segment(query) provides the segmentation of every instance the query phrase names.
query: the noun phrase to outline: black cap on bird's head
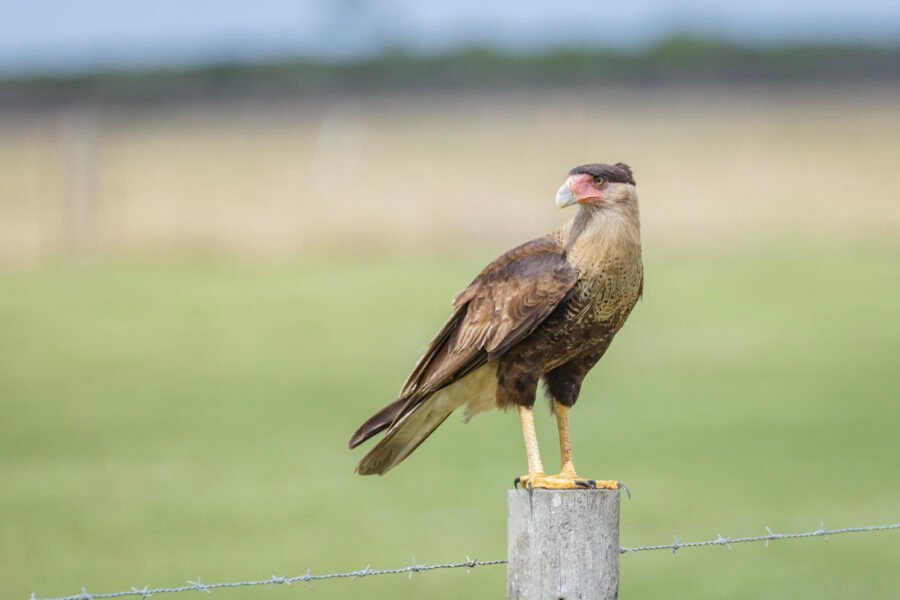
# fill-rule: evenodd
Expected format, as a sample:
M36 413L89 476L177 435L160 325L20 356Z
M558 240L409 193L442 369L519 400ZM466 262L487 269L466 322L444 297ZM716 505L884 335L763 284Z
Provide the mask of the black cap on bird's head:
M611 185L622 184L632 187L636 185L631 169L627 164L619 162L613 165L603 164L586 164L571 169L566 180L557 193L556 204L560 208L576 204L602 205Z
M584 174L595 178L617 183L624 183L636 185L631 168L627 164L619 162L614 165L602 164L588 164L579 166L574 168L569 171L569 176Z

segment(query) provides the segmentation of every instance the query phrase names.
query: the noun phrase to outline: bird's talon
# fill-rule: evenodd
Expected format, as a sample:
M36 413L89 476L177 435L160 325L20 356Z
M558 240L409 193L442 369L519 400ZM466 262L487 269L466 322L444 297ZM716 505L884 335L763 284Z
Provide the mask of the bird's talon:
M631 499L631 495L630 491L627 486L620 482L617 482L617 489L620 490L624 490L628 496L629 500Z
M615 481L587 479L578 476L571 472L567 471L556 475L549 475L542 473L538 473L520 476L513 481L515 486L521 484L524 489L531 491L535 489L554 489L558 490L587 489L608 489L613 490L624 489L628 492L627 488Z

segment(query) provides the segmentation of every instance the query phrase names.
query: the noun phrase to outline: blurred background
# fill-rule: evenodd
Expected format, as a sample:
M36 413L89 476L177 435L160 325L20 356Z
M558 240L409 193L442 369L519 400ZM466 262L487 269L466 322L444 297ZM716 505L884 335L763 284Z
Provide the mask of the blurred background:
M622 506L623 546L742 535L895 522L900 518L900 370L900 5L886 0L609 3L563 0L554 3L266 0L254 3L81 1L5 5L0 37L0 592L11 599L95 592L306 573L505 557L505 491L526 466L519 425L511 414L487 413L466 426L451 418L412 458L385 478L358 478L345 440L360 422L393 398L422 349L448 313L450 299L493 257L572 218L553 207L554 193L570 167L590 161L631 163L641 195L646 269L645 295L609 353L589 377L572 422L580 473L627 482L635 497ZM626 598L895 598L900 584L897 534L877 533L750 546L623 556L621 582ZM218 591L222 597L423 598L500 597L506 570L492 567L471 572L449 571L281 588ZM542 410L538 418L546 465L557 463L554 420Z

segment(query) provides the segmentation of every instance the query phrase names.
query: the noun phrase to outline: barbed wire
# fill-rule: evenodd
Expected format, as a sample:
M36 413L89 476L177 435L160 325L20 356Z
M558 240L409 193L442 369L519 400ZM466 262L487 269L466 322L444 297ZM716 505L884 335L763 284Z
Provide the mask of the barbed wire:
M464 562L433 564L413 564L406 567L390 569L371 569L370 565L361 570L348 572L315 575L308 570L306 574L291 577L274 575L268 579L205 584L200 581L187 581L188 585L164 588L140 588L132 587L131 590L107 593L89 593L84 588L80 594L49 599L38 599L33 592L30 600L96 600L129 596L140 596L145 599L157 594L201 591L210 593L213 589L269 585L289 585L296 582L305 582L310 584L322 580L345 578L353 580L369 576L407 573L411 576L415 573L442 569L465 568L469 570L477 567L507 564L506 560L481 561L467 558Z
M675 554L682 548L689 548L719 545L730 546L731 544L748 543L764 541L768 547L768 541L783 539L794 539L812 537L822 537L833 535L900 529L900 523L859 527L853 527L827 530L824 526L821 522L819 529L813 531L797 533L776 533L766 526L767 535L733 538L725 538L719 534L715 540L711 540L696 542L681 542L680 538L676 538L672 544L664 545L641 546L630 548L620 547L620 554L645 551L670 550Z
M465 568L467 572L476 567L501 565L507 563L506 559L482 561L466 557L465 561L429 565L416 563L413 558L413 564L405 567L389 569L372 569L368 566L361 570L339 573L313 575L308 569L306 574L291 577L274 575L267 579L204 584L198 577L197 581L188 581L186 585L175 587L151 588L147 586L140 588L133 587L129 590L109 593L91 593L83 588L81 593L63 597L39 599L33 592L30 600L98 600L131 596L139 596L145 599L158 594L175 593L197 591L209 593L214 589L256 586L265 586L288 585L299 582L305 582L311 586L316 581L344 578L354 580L370 576L394 574L408 574L410 578L416 573L435 570ZM765 535L746 537L729 538L718 535L716 539L696 542L683 542L678 538L671 544L630 547L619 547L620 554L649 551L671 550L674 555L681 549L708 546L725 546L730 548L731 544L765 542L767 548L770 541L814 537L824 537L850 533L859 533L900 529L900 523L835 529L826 529L822 523L817 530L795 533L775 533L767 526Z

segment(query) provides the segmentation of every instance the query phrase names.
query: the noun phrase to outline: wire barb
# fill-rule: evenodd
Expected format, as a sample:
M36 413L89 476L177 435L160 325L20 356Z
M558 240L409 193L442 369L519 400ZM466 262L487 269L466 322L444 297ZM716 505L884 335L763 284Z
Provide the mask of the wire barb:
M430 565L424 564L417 564L414 557L411 565L401 568L376 570L367 565L364 569L350 572L315 575L308 569L306 574L292 577L272 575L269 579L205 584L199 578L195 581L188 581L185 586L164 588L134 587L126 591L92 594L82 587L82 592L71 596L39 599L33 592L29 600L101 600L131 596L138 596L145 599L158 594L176 593L192 591L202 591L208 593L216 589L255 586L267 586L272 587L276 584L288 584L299 581L305 581L312 588L315 581L341 578L354 580L364 577L380 575L408 573L411 578L413 573L445 569L464 568L468 574L473 568L506 564L507 560L494 560L482 561L467 557L465 561ZM675 536L673 544L651 546L627 547L620 547L619 554L658 550L671 550L674 556L681 549L708 546L724 546L731 548L730 544L764 542L768 546L769 541L781 539L796 539L810 537L823 537L827 540L829 535L870 532L900 529L900 523L828 530L822 522L817 530L807 532L782 534L773 532L768 526L765 535L739 538L726 538L719 535L715 539L697 542L682 542L681 538Z
M677 536L673 539L675 540L672 546L672 554L677 557L677 552L682 546L680 537ZM621 553L621 548L620 551Z
M199 577L196 582L188 580L187 583L191 585L193 589L199 591L203 591L210 595L211 592L210 587L202 583L201 579Z

